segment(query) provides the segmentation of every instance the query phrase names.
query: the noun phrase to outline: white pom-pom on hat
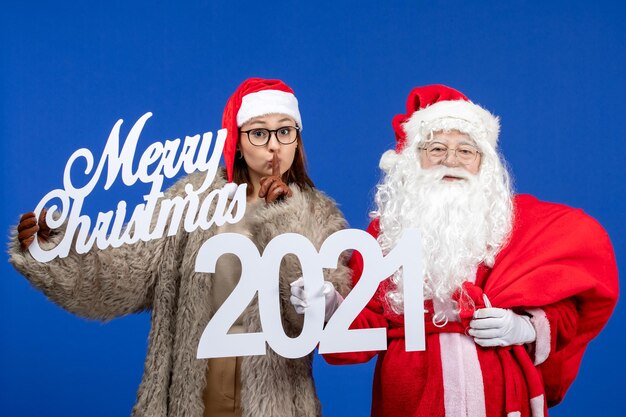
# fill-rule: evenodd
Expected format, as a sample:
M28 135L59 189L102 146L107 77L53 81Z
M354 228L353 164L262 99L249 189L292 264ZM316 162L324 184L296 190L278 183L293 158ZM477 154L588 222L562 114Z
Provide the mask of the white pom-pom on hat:
M382 154L379 164L379 168L386 173L389 173L390 171L396 163L400 156L393 150L388 150Z

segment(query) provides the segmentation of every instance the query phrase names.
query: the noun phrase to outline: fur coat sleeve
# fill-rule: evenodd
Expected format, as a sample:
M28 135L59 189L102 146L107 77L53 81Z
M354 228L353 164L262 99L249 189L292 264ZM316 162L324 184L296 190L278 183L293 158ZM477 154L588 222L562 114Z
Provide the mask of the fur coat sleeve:
M177 260L183 257L170 255L180 253L181 243L187 238L181 225L176 235L146 242L140 240L136 243L103 250L94 249L84 254L78 254L73 243L68 257L56 258L46 263L36 261L28 251L23 251L19 244L15 227L9 246L10 263L37 288L56 304L73 313L89 319L108 320L128 314L152 308L154 286L158 275L166 270L178 269ZM189 180L185 177L166 190L164 199L184 193L184 186ZM64 237L64 227L52 231L51 240L43 244L44 249L55 247ZM158 217L160 206L160 202L155 209L151 225L152 230Z

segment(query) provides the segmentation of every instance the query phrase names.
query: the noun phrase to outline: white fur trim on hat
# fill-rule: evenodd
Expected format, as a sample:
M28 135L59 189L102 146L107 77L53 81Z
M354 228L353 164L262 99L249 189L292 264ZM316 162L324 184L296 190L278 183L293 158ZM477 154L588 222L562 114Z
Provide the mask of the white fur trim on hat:
M298 102L295 96L291 93L278 90L264 90L246 95L242 99L241 106L237 114L237 125L240 127L249 120L255 117L271 114L284 114L293 118L302 131L302 123L300 113L298 107Z
M432 132L443 130L458 130L469 135L480 146L486 143L496 149L500 127L498 118L483 108L471 102L463 100L449 100L435 103L423 109L414 112L411 116L403 125L408 141L407 146L415 146L419 143L425 141Z

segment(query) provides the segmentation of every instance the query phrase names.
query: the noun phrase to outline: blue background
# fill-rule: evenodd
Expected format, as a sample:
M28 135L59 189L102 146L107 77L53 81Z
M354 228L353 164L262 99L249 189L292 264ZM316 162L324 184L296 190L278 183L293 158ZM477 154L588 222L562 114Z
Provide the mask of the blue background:
M254 76L283 79L295 89L300 102L311 175L318 187L337 199L352 227L365 228L374 186L380 175L377 165L381 153L395 144L390 119L403 110L406 97L412 87L433 83L452 85L502 118L501 149L511 166L517 191L584 209L609 231L621 269L626 265L624 170L626 152L625 135L626 10L623 1L566 2L496 1L435 1L387 2L365 0L344 2L211 2L190 4L159 2L12 2L1 10L0 118L2 186L1 228L8 234L21 213L32 210L47 191L62 187L62 171L71 152L85 146L99 156L114 122L124 118L123 135L144 112L154 112L142 134L141 145L219 129L224 102L243 79ZM101 324L83 320L61 310L34 289L5 262L0 263L0 414L4 416L124 416L130 413L142 372L149 325L148 313ZM625 306L620 303L607 327L589 347L577 379L562 404L551 410L551 416L623 415L624 340ZM369 416L372 364L332 368L316 358L315 374L325 416ZM147 186L125 187L118 183L110 192L94 191L85 209L91 215L114 208L120 198L138 204Z

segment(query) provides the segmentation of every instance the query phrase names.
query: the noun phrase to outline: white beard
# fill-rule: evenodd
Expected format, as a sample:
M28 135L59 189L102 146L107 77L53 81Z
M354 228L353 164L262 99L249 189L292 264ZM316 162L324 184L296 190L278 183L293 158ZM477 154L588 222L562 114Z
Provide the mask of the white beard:
M506 242L512 226L512 196L507 172L495 153L484 155L479 174L473 175L463 169L438 166L426 170L421 168L416 152L406 148L399 156L397 162L380 184L376 196L377 210L372 213L372 217L380 217L380 233L378 239L385 254L392 250L405 228L417 228L421 234L425 272L424 283L424 297L445 303L464 281L474 282L478 266L482 263L492 267L496 255ZM395 285L387 294L388 301L393 310L401 314L403 310L402 272L398 270L392 279ZM442 180L445 175L460 177L465 180L448 181Z

